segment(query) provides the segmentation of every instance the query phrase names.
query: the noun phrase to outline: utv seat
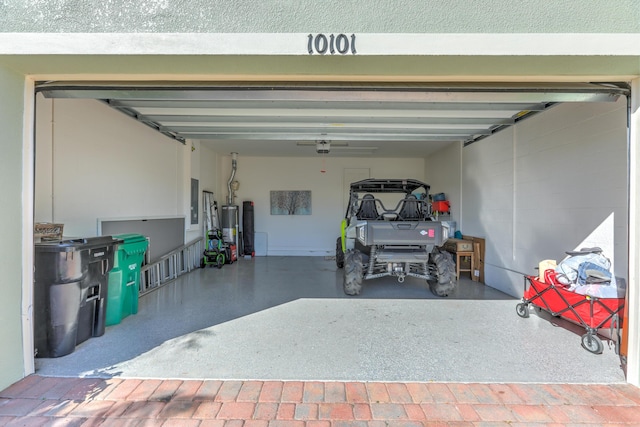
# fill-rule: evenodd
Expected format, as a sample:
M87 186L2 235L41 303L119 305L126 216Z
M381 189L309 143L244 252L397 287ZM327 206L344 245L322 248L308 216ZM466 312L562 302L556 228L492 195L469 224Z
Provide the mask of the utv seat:
M379 216L376 206L376 202L374 196L371 194L365 194L362 199L360 206L356 215L357 219L362 220L376 220Z
M406 197L398 214L398 220L421 220L422 216L419 203L415 195L411 194Z

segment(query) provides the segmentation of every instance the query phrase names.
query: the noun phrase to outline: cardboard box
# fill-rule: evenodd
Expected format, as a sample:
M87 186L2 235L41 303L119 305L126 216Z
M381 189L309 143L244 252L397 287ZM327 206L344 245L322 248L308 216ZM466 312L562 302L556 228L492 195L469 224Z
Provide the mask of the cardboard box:
M484 278L484 271L485 249L486 244L484 238L463 235L463 239L473 242L474 262L474 271L472 275L472 280L477 281L481 283L485 283Z
M34 239L39 239L43 241L50 240L58 240L62 239L64 224L52 223L34 223Z
M469 240L464 239L448 238L443 245L443 247L446 251L454 253L461 252L473 252L473 242Z

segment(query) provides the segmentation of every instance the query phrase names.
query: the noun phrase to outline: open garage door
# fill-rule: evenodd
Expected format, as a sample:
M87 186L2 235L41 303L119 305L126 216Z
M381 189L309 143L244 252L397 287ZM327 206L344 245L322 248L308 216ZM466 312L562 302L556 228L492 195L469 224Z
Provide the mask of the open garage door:
M307 238L304 234L314 232L318 242L326 237L333 244L337 231L333 210L329 212L329 225L318 225L318 218L327 212L321 208L343 202L341 197L324 197L338 186L326 180L314 187L313 217L287 218L271 217L267 209L269 190L289 189L282 184L290 183L306 191L313 181L319 182L319 173L312 177L308 166L316 161L318 152L331 157L360 158L364 166L368 160L378 160L382 163L397 157L397 173L424 172L425 157L454 145L464 153L453 158L460 163L462 157L500 158L508 166L514 167L516 160L507 150L515 144L515 139L495 142L526 119L526 124L534 123L534 119L557 115L560 121L572 114L576 117L584 112L562 109L571 103L587 110L599 103L613 104L618 101L616 130L621 129L622 97L629 92L624 84L384 84L377 85L331 84L277 84L145 83L113 83L62 82L39 84L36 90L47 98L67 99L58 104L71 104L83 100L97 100L66 112L80 112L89 104L101 107L92 112L97 117L106 112L157 136L161 134L179 142L161 137L163 144L175 149L166 152L190 151L178 144L196 141L220 154L222 170L229 152L240 152L241 189L252 188L251 198L259 194L264 198L257 204L269 221L269 244L273 245L281 235L290 234L297 224L306 225L295 230L299 238ZM492 229L485 232L498 247L492 249L505 257L535 259L527 253L515 255L515 247L528 245L517 240L523 235L491 234ZM493 216L483 218L499 230L517 228L515 213L503 211L495 213L485 209L481 213ZM490 169L496 180L483 182L484 186L509 187L503 183L516 174L502 171L494 164L475 163L471 169ZM504 199L485 197L492 203L513 202L517 198L509 188ZM79 157L78 150L87 140L75 135L78 142L64 154ZM303 164L289 180L284 177L298 160ZM56 122L56 129L67 130L75 125L68 119L63 125ZM508 264L500 266L506 275L520 271ZM81 136L90 136L104 129L91 128ZM158 132L152 132L128 119L125 115ZM480 194L477 188L469 187L465 194ZM279 182L266 184L275 174L277 170ZM419 167L406 166L411 159L416 159ZM547 120L540 125L540 134L545 133ZM573 124L574 128L582 125L580 116ZM485 151L479 149L492 145L500 147ZM615 181L623 183L625 171ZM56 103L55 115L63 109ZM595 149L608 150L609 146L603 145ZM159 170L171 162L154 167ZM341 207L336 209L339 215L345 211ZM308 158L292 161L290 157ZM571 137L582 139L583 133ZM221 170L225 182L228 175ZM249 170L256 172L247 178ZM89 153L95 159L101 156ZM624 141L624 134L617 142ZM500 259L491 261L497 265Z
M188 139L205 141L221 152L249 152L255 155L288 156L306 156L322 150L340 156L355 156L364 155L378 157L423 156L454 141L469 145L560 103L616 101L619 96L629 93L625 84L385 84L367 85L345 84L215 83L126 83L48 82L39 84L36 90L49 98L97 99L166 135L183 143Z

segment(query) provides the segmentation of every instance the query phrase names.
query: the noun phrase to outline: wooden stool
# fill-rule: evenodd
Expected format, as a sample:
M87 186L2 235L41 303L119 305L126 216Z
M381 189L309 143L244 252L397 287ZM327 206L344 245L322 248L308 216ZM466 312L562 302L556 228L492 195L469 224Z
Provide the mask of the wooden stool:
M474 270L474 262L473 251L467 252L455 252L456 258L456 278L459 279L461 272L469 272L472 279L473 278ZM470 261L470 269L461 269L461 257L469 257Z

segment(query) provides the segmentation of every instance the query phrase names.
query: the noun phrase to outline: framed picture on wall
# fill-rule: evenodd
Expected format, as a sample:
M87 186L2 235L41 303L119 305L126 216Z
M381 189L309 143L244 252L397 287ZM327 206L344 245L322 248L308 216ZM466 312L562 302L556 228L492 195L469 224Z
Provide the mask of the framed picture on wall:
M305 190L300 191L270 191L270 201L271 215L311 215L311 191Z

